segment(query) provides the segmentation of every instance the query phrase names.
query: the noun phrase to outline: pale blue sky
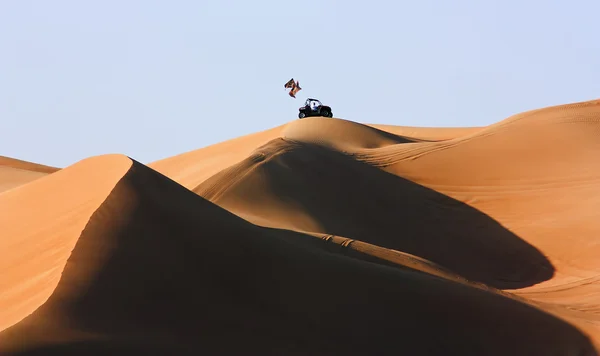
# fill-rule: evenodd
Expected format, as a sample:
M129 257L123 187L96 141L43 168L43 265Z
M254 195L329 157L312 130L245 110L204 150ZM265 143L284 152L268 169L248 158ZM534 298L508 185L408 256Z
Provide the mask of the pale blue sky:
M145 163L296 120L297 109L307 96L316 97L333 108L334 116L365 123L423 126L470 126L487 125L524 110L600 97L600 3L596 0L581 1L535 0L374 1L204 0L140 1L126 0L80 1L0 0L0 155L63 167L86 157L106 153L123 153ZM303 88L296 100L289 97L282 85L293 76Z

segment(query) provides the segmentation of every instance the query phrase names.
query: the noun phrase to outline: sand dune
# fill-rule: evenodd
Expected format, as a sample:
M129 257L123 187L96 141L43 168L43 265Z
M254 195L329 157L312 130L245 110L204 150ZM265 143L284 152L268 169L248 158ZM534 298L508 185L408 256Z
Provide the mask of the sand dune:
M0 156L0 193L2 192L30 182L51 173L56 172L58 168L37 164L8 157Z
M597 355L600 348L599 220L600 194L600 100L530 110L484 128L422 128L356 123L341 119L308 118L145 165L120 155L93 157L0 194L0 355L74 354L197 354L205 352L227 354L355 354L470 355Z
M0 330L13 324L39 307L53 292L57 284L66 261L70 254L89 218L107 196L120 177L119 172L127 169L127 160L89 159L30 183L0 194L0 230L2 234L0 241L0 289ZM97 174L99 169L104 174Z

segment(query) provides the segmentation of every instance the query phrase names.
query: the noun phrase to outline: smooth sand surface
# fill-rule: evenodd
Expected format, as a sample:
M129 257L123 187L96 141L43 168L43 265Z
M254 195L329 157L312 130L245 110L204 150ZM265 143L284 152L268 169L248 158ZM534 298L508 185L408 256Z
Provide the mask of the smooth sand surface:
M37 164L17 159L1 156L0 157L0 193L2 192L30 182L51 173L53 173L59 170L58 168Z
M144 165L121 155L95 156L0 193L0 355L201 354L370 354L443 355L598 355L600 342L600 101L590 101L526 111L484 128L425 128L357 123L341 119L308 118Z
M193 188L211 176L233 164L245 158L257 147L279 136L285 125L247 135L196 150L183 153L179 155L150 163L148 166L157 171L168 176L189 189Z

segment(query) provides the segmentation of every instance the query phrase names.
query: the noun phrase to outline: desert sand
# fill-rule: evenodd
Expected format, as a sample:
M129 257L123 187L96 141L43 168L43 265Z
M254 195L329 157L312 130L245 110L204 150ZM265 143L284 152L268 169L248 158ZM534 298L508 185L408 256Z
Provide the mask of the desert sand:
M600 342L600 99L529 110L485 127L437 128L363 124L337 118L307 118L147 164L116 154L91 157L62 169L6 158L0 158L0 355L114 355L281 354L516 355L599 355Z
M8 157L0 156L0 193L2 192L30 182L49 174L56 172L59 168L34 163Z

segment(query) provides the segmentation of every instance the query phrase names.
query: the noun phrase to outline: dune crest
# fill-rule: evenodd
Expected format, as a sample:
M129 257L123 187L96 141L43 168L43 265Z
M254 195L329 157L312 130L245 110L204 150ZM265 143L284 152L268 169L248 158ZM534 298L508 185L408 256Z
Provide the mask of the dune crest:
M472 134L485 128L486 127L424 127L402 126L392 125L368 124L368 126L400 136L402 136L417 141L441 141L448 140L467 135Z
M413 140L371 127L350 121L340 119L318 118L308 118L289 123L282 131L281 137L285 139L324 146L340 151L376 148L403 143L413 142Z
M59 170L59 168L52 167L25 161L8 157L0 156L0 193L7 190L11 189L30 182L49 174L53 173Z
M43 173L53 173L59 170L59 168L44 165L37 163L30 162L18 159L2 156L0 156L0 166L4 167L8 167L16 169L26 170L31 171Z
M247 156L257 147L279 136L284 126L281 126L236 138L203 148L191 151L150 163L148 166L167 176L190 189L196 186L206 179L229 166L243 159Z
M44 303L56 287L66 260L75 244L89 217L109 193L130 163L120 155L89 158L57 172L24 185L0 195L0 230L2 234L0 241L0 305L0 331L22 319Z

